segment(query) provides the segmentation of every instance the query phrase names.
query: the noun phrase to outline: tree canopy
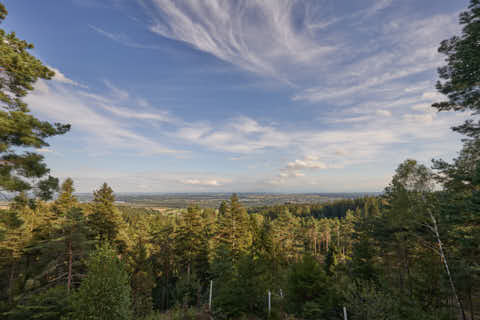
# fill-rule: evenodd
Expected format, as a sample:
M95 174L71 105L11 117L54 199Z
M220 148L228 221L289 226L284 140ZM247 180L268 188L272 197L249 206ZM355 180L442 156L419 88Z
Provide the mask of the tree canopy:
M48 198L52 196L51 190L57 188L59 181L51 177L39 181L33 186L31 179L39 179L49 174L49 170L43 160L43 156L30 150L49 146L45 138L66 133L70 128L69 124L52 123L40 120L33 116L23 98L34 89L35 82L40 79L49 80L54 76L54 72L47 67L29 52L34 46L26 41L18 38L14 32L8 33L0 28L0 191L13 192L28 191L33 188L37 196L43 198ZM8 12L2 4L0 10L0 23L4 20Z
M439 92L447 96L447 100L442 102L434 103L432 106L440 111L446 110L463 111L472 111L475 116L480 112L480 6L480 0L471 0L468 10L460 14L460 24L464 26L461 35L442 41L438 51L446 56L446 65L438 69L438 73L441 80L438 81L436 86ZM480 122L476 122L471 118L462 125L454 127L454 130L472 137L478 137L480 134Z

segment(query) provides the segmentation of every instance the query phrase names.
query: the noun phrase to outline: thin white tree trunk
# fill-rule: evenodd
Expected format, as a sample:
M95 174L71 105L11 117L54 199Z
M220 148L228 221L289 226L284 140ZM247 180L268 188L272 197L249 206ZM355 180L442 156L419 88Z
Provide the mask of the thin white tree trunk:
M437 224L436 220L434 216L430 210L428 210L429 215L431 220L433 224L432 230L436 237L439 249L439 253L444 264L446 272L448 276L450 285L457 305L459 307L461 314L463 320L466 320L466 318L463 306L458 296L449 267L447 260L447 259L444 253L443 246L439 233Z

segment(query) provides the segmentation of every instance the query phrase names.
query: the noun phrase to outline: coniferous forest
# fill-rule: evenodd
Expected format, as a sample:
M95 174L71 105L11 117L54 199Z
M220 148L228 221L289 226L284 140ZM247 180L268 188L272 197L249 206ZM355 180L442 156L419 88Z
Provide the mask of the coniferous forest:
M480 123L475 119L480 109L480 0L471 0L470 5L460 16L461 33L440 43L438 51L445 56L445 65L438 70L437 90L444 95L445 101L432 105L440 112L472 112L470 120L452 129L464 135L463 146L453 161L434 159L430 168L410 158L400 164L380 196L340 200L323 204L290 204L246 209L234 194L217 208L203 208L193 205L186 210L164 213L147 209L116 205L114 191L106 182L93 192L93 201L80 203L75 196L75 183L71 178L61 181L49 175L49 168L35 149L47 146L49 136L68 134L70 125L43 121L32 115L24 99L38 79L51 79L54 73L28 51L34 46L0 29L0 192L10 199L9 208L0 210L0 319L338 319L344 319L344 307L350 319L452 319L472 320L480 318ZM7 9L0 3L0 20L7 18Z

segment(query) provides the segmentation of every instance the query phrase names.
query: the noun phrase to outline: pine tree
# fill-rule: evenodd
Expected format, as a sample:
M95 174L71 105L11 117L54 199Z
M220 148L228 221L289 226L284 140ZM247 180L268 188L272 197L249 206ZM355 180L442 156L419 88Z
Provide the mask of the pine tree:
M447 110L462 111L473 110L473 115L477 115L477 113L480 109L480 90L478 84L480 81L480 0L471 0L467 11L460 14L460 23L463 27L462 34L443 41L439 47L438 51L446 56L446 65L438 69L438 71L441 81L437 81L437 88L439 92L447 96L447 101L433 104L432 106L440 111ZM452 128L471 137L479 137L480 131L480 123L476 123L471 119L466 121L463 125Z
M66 276L66 284L67 292L70 292L75 277L79 280L79 273L83 266L81 261L86 255L89 244L87 238L89 234L89 230L86 224L86 220L82 210L76 198L73 194L75 190L73 184L72 178L67 178L63 183L61 187L61 192L53 205L53 209L56 215L56 220L53 222L57 230L54 239L50 239L52 245L48 249L53 249L58 251L58 258L60 267L56 274L61 274L54 280L61 283L64 273Z
M53 124L45 121L41 121L32 115L27 105L22 99L33 89L34 83L39 79L51 79L55 73L49 69L39 60L28 52L33 49L33 45L23 40L17 38L14 32L8 34L0 28L0 71L2 75L0 81L0 191L15 192L34 190L40 198L49 198L52 194L51 190L58 188L58 180L52 177L42 178L49 174L49 170L43 161L44 157L34 152L28 151L20 153L23 148L40 148L49 146L45 139L52 136L64 134L69 130L71 126L58 123ZM8 13L3 4L0 4L0 23L6 17Z

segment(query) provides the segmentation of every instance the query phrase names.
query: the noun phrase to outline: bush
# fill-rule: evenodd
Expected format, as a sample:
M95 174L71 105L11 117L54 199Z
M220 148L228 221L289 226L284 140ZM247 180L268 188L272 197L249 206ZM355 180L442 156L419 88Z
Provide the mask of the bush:
M198 310L192 307L190 308L185 308L177 305L167 312L163 313L156 312L152 312L151 314L144 318L144 320L193 320L197 319L197 315L200 314Z
M124 264L116 255L116 251L106 243L94 252L89 258L87 263L88 271L87 277L83 280L78 291L72 296L73 312L70 319L87 320L124 320L131 319L132 315L131 306L131 291L129 277L126 271Z
M28 297L17 305L14 309L1 315L6 319L13 320L33 319L46 320L59 320L70 311L70 306L67 297L67 289L63 286L56 286L40 293Z
M450 319L447 313L442 310L433 309L431 310L424 310L419 304L419 302L401 293L391 289L387 290L376 285L372 282L360 281L352 285L346 291L345 297L347 302L348 318L352 320L415 320L419 319L426 320L437 320Z

